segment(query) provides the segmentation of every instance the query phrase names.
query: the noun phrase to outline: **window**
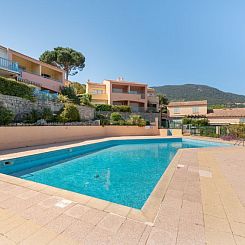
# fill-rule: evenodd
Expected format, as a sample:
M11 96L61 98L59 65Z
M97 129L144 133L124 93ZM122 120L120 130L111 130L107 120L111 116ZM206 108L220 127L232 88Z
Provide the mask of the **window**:
M174 110L174 114L179 114L180 112L180 108L179 107L175 107Z
M198 114L199 112L199 107L192 107L192 110L193 114Z
M92 92L92 94L103 94L103 90L101 90L93 89Z
M245 123L245 118L240 118L240 123Z
M50 78L52 77L48 74L42 73L41 76L45 78Z

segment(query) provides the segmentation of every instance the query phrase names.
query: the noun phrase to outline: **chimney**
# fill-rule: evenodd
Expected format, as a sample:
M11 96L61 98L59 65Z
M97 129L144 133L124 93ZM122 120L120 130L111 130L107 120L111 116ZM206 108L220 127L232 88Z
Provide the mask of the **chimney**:
M118 81L123 81L124 79L124 78L119 76L117 80Z

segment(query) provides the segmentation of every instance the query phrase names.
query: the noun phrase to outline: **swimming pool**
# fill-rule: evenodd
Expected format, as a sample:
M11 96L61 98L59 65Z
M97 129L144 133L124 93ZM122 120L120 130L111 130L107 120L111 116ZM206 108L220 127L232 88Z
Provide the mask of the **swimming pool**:
M25 179L79 193L91 196L116 203L135 208L141 209L162 175L168 166L178 149L185 148L194 148L220 146L224 146L225 144L185 139L179 138L173 139L146 139L124 140L113 140L50 152L18 158L8 160L0 161L0 172Z

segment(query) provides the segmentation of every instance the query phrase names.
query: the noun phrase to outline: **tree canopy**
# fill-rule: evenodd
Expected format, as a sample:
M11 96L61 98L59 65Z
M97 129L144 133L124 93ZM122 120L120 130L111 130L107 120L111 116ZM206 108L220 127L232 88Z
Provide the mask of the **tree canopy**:
M85 67L85 58L83 54L82 53L70 48L58 47L50 51L46 51L42 54L41 55L39 59L41 61L55 66L65 70L66 74L66 79L68 80L69 75L71 76L75 75Z
M169 103L168 99L165 95L159 94L157 95L159 99L159 105L162 106L167 105Z
M81 84L77 82L73 82L69 85L72 87L73 87L77 95L86 93L86 85L85 84Z

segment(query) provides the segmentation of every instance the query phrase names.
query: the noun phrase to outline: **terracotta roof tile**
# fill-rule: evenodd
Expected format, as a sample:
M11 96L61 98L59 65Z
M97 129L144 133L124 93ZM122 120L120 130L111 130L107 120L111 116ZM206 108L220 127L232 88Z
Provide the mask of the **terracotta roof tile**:
M245 108L228 108L224 109L213 109L213 112L212 113L208 113L207 117L209 118L224 117L245 117Z
M171 102L167 105L170 107L177 106L192 106L203 105L207 105L207 100L202 100L204 101L187 101L175 102Z

